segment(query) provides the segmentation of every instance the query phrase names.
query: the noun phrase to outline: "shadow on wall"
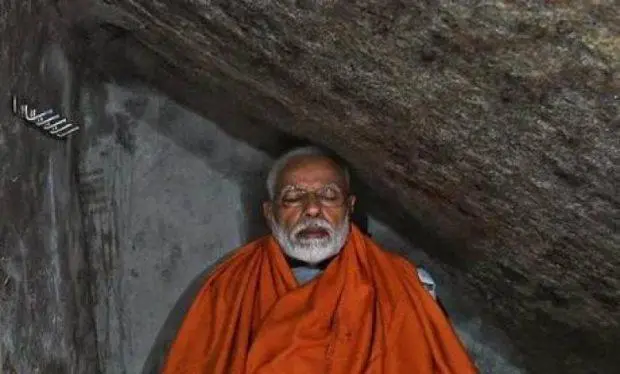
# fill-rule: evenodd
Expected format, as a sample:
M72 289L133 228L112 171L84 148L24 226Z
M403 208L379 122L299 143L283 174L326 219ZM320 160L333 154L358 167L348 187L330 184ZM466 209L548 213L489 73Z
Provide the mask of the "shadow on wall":
M125 88L115 85L84 89L81 105L86 127L81 152L80 179L88 247L96 278L96 315L99 355L106 373L150 373L161 364L165 351L203 279L215 263L236 247L267 232L260 210L260 202L266 195L264 182L270 161L290 147L306 143L264 126L232 123L218 126L183 108L166 98L140 87ZM461 312L462 297L452 295L452 285L442 284L448 277L438 263L400 238L389 227L397 226L410 229L405 217L394 210L387 216L380 199L356 180L362 198L354 220L363 227L367 226L377 241L392 250L407 254L414 261L425 265L436 277L449 312L461 326L467 326L462 334L470 347L479 344L479 362L486 360L484 372L511 373L518 372L485 343L490 334L481 332L480 326L471 326L472 318ZM377 217L386 224L367 218L367 211L377 211Z

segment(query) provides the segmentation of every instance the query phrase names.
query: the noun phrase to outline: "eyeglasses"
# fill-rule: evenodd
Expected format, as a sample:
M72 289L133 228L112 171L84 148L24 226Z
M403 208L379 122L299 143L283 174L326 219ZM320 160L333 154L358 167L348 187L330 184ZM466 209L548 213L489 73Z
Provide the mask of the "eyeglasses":
M280 195L277 203L285 207L299 207L306 206L312 199L322 206L330 208L341 207L346 200L346 194L342 192L340 188L332 185L328 185L316 191L308 191L300 188L292 187L284 188Z

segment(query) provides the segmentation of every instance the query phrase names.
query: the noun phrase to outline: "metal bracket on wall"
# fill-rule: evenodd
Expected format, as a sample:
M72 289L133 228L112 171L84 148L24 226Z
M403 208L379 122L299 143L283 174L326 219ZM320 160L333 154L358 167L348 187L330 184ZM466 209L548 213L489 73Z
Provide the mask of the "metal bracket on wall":
M60 139L64 138L78 130L79 130L79 127L68 122L66 118L61 117L61 115L57 114L51 109L38 113L35 109L29 108L28 104L19 104L16 96L12 96L12 108L14 114L22 118L31 124L41 129L45 132L55 137Z

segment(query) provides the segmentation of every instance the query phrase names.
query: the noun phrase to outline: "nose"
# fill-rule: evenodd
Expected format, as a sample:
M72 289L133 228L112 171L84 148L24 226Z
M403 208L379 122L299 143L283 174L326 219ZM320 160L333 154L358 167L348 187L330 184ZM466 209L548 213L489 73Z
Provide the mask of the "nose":
M316 197L312 195L309 195L307 200L304 206L304 215L310 217L316 217L320 216L322 211L322 207L320 203Z

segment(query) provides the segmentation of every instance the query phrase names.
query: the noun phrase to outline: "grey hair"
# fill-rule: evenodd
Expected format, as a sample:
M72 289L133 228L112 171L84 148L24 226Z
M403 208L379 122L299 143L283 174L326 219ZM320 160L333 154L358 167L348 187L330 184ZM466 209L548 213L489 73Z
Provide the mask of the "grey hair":
M291 159L302 156L321 156L332 159L341 169L348 189L350 186L350 174L346 165L336 157L328 152L316 146L306 146L295 148L281 156L275 161L268 174L266 182L266 185L269 196L269 198L273 200L275 195L278 178L284 168Z

